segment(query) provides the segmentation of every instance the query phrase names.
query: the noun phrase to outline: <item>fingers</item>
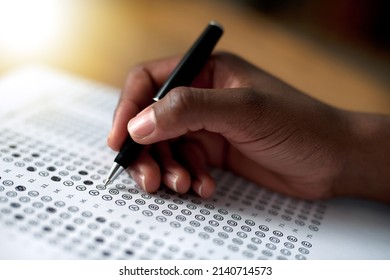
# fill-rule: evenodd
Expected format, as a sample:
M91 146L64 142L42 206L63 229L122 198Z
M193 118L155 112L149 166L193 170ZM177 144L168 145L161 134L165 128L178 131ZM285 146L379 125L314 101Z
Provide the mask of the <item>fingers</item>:
M207 169L207 156L201 146L196 141L185 141L182 143L177 144L174 148L176 152L174 156L167 142L158 143L152 149L151 153L145 149L134 164L128 168L128 172L138 185L146 192L156 192L162 181L162 183L176 192L181 193L187 193L191 187L199 196L206 198L211 197L215 191L215 183L213 179L210 175Z
M160 169L158 165L154 159L153 159L145 148L141 153L136 162L127 169L130 175L141 188L147 192L155 192L159 188L161 180Z
M191 177L187 170L180 164L175 160L172 153L168 143L166 142L161 142L156 145L154 149L153 153L159 164L161 168L161 174L162 182L167 186L176 192L181 193L185 193L189 190L191 183Z
M204 152L201 145L195 141L188 141L179 148L179 152L181 160L191 175L191 187L195 193L197 193L200 197L207 198L211 197L215 192L216 187L214 179L212 178L207 169L208 164L207 161L207 156Z

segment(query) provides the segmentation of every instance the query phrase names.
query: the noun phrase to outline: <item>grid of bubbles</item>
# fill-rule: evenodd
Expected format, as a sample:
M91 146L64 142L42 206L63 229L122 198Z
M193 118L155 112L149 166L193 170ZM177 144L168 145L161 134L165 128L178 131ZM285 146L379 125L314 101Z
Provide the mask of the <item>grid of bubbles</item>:
M239 258L252 259L309 259L313 245L310 238L319 232L327 205L288 198L261 188L232 175L215 169L213 173L218 183L217 193L212 200L202 200L194 194L179 195L164 187L152 194L145 193L124 173L117 182L105 188L102 182L110 167L103 164L104 160L91 156L93 148L80 151L69 148L65 149L53 139L27 136L19 131L29 128L5 129L0 130L0 161L1 165L0 186L0 223L6 228L14 228L37 239L44 240L51 246L57 246L73 254L78 258L104 258L123 259L132 258L151 259L167 259L176 258L183 259L202 258L235 259ZM44 114L35 121L40 122L51 118ZM53 125L63 118L69 118L59 115ZM82 121L77 125L84 126Z

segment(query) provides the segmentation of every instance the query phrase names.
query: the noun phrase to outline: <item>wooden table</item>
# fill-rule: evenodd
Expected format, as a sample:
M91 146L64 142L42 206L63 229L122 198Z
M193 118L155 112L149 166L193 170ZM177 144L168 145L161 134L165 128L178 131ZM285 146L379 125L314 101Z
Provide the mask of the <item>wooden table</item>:
M14 56L0 52L0 71L2 72L27 61L38 61L116 86L121 87L128 71L135 64L148 60L185 52L189 46L202 30L209 20L217 20L225 27L225 33L217 49L234 52L315 97L326 102L343 108L373 112L390 113L390 83L376 74L377 70L360 62L358 57L346 57L314 42L272 21L255 11L231 1L214 1L198 0L194 1L160 0L134 1L68 1L68 5L64 12L67 16L65 29L61 31L54 46L30 57Z

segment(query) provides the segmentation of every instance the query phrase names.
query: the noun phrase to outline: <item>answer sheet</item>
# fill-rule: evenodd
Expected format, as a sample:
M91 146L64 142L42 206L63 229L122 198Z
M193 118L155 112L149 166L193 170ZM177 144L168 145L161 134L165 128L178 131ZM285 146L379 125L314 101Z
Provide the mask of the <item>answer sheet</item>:
M287 197L270 191L227 172L217 169L212 172L217 181L217 194L210 199L205 200L192 193L179 195L163 186L154 194L145 193L125 171L111 184L105 187L103 183L116 155L105 143L119 95L118 89L45 67L29 66L5 75L0 80L0 259L299 259L390 259L390 205L352 199L338 199L327 201L311 202Z

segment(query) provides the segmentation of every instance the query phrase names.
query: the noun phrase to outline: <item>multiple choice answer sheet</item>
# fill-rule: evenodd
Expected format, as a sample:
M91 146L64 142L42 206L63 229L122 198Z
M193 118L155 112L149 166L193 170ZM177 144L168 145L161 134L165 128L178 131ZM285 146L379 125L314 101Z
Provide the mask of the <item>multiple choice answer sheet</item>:
M9 73L0 79L0 259L298 259L390 259L390 205L360 200L347 199L313 202L291 198L273 192L224 171L216 169L211 171L217 182L217 194L210 199L205 200L192 193L180 195L163 186L154 194L145 193L125 171L111 184L105 187L103 183L116 154L107 147L106 140L118 98L118 89L44 67L31 66Z

